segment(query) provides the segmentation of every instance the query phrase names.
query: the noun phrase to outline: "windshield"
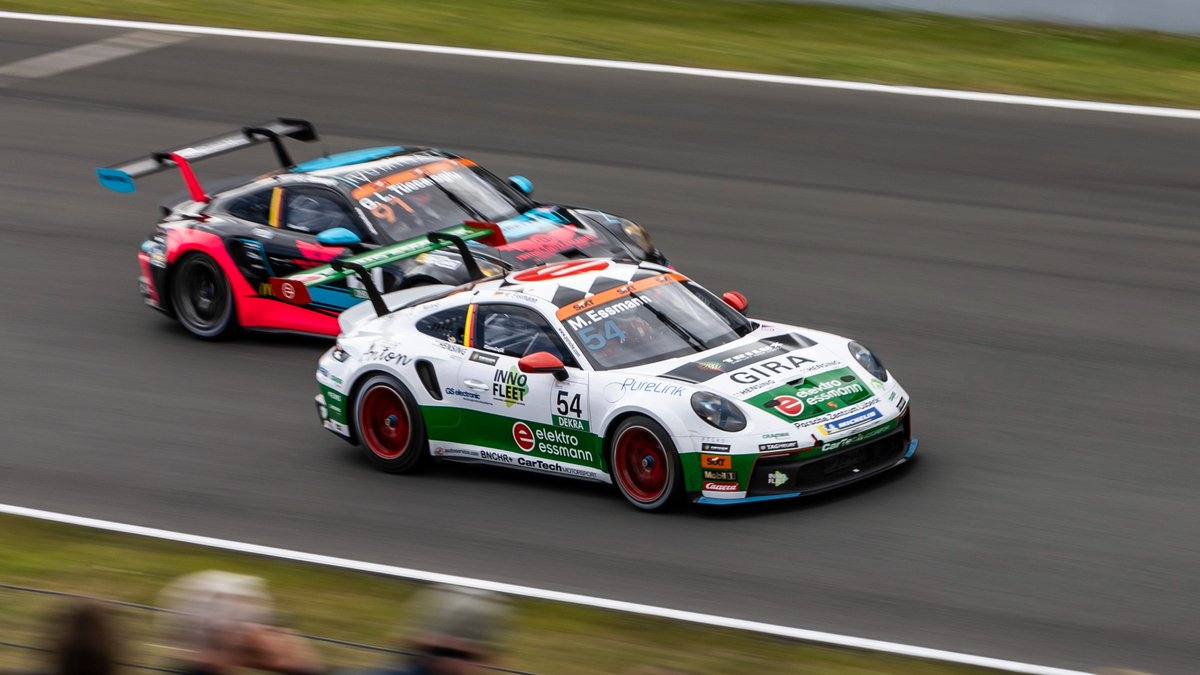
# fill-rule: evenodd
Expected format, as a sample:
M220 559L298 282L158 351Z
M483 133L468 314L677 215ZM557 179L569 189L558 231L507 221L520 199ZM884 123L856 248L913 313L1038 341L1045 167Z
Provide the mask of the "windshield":
M597 370L606 370L635 366L708 350L738 339L752 331L750 322L709 293L680 275L669 273L645 278L602 292L558 310L557 317Z
M469 220L496 222L516 217L535 204L467 160L455 159L441 159L416 167L402 169L388 175L371 176L372 180L356 186L352 191L353 198L392 239L399 241L432 231L458 225Z

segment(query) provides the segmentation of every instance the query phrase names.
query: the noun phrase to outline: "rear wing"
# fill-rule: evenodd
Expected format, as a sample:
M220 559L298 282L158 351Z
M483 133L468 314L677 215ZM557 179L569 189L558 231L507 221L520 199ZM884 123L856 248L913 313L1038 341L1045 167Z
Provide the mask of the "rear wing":
M334 259L328 265L311 269L284 277L270 279L273 296L292 304L301 305L314 304L314 295L332 292L341 293L342 289L327 289L322 287L354 276L362 283L362 289L350 289L350 293L360 299L369 299L378 316L384 316L390 312L373 278L372 270L426 253L454 247L462 258L469 277L473 282L485 277L466 242L475 240L494 246L504 245L505 241L498 224L469 221L461 225L444 229L401 242L343 258Z
M121 193L131 193L135 191L134 179L139 178L173 168L178 168L193 201L207 203L208 199L191 168L191 163L264 143L272 144L283 170L295 166L282 140L286 137L309 143L318 138L314 125L304 119L280 118L262 124L243 127L237 131L197 141L175 149L157 152L108 167L97 169L97 177L102 187Z

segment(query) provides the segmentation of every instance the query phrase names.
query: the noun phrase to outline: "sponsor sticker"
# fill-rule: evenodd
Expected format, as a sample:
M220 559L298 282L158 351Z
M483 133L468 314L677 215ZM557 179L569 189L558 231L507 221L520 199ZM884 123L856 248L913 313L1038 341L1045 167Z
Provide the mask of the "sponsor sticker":
M504 453L488 450L481 450L479 454L480 459L497 463L508 464L512 464L516 463L516 458Z
M789 477L785 473L777 470L767 476L767 481L770 486L775 487L780 487L789 481Z
M399 351L396 345L386 342L377 342L372 344L362 357L362 361L371 361L400 366L407 365L412 359L407 355Z
M733 471L719 471L703 470L703 478L707 480L728 481L738 481L738 474Z
M701 455L701 464L704 469L732 469L732 461L730 456L723 456Z
M494 373L492 392L493 398L504 402L506 406L510 408L514 405L525 405L525 397L528 392L527 375L519 371L514 365L508 371L498 370Z
M494 366L498 361L498 357L494 355L483 352L473 351L468 360L475 362L482 363L489 366Z
M799 447L798 441L792 440L793 441L778 442L762 444L758 446L760 451L764 452L769 451L774 451L794 449Z
M838 410L839 415L850 410L859 403L867 403L873 396L873 392L847 368L840 368L791 380L789 384L771 389L748 399L747 403L760 408L779 418L793 423L823 416ZM739 371L731 377L746 373ZM765 367L765 363L753 368Z
M802 414L804 410L804 405L803 401L793 396L779 396L766 404L767 407L773 407L779 412L790 417L796 417ZM774 406L770 405L774 402Z
M823 425L824 429L827 433L834 433L878 419L883 416L876 408L872 407L863 412L844 417L828 422Z
M677 397L681 397L683 392L682 386L667 383L643 380L639 380L634 378L626 378L620 385L621 391L653 393L664 396Z
M730 452L731 446L727 444L703 442L701 448L702 452L720 452L725 453Z
M535 446L534 434L531 428L523 422L519 422L513 425L512 432L514 441L520 449L527 452L532 450Z
M467 350L466 348L456 344L444 341L441 341L436 343L440 348L458 356L462 356L467 354Z
M895 421L890 422L845 438L824 443L820 446L821 452L830 452L851 445L864 442L881 436L894 430L899 424Z
M589 432L589 426L587 421L576 418L558 415L553 415L554 426L574 431Z
M741 384L754 384L763 379L770 379L772 372L786 371L806 363L813 363L810 359L793 355L775 360L787 365L778 365L771 367L779 370L762 370L760 376L738 377L740 370L750 366L804 347L811 346L812 342L803 342L791 335L783 335L760 340L753 344L719 353L702 361L683 365L667 373L668 376L693 382L700 382L710 380L724 373L738 371L731 379ZM752 372L759 369L749 368Z
M739 487L737 483L723 483L707 482L703 484L703 489L708 491L723 492L735 492L739 491Z
M478 393L466 390L463 390L452 387L448 387L443 391L446 395L455 397L470 401L483 403L487 405L491 405L491 402L485 401L482 400L482 396Z

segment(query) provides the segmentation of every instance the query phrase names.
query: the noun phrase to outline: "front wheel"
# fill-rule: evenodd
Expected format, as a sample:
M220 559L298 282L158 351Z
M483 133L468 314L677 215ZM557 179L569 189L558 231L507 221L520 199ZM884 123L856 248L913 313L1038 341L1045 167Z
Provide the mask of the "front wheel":
M202 339L215 340L228 336L236 327L233 295L227 279L215 260L203 253L194 253L182 259L174 271L170 288L172 306L179 321L190 333Z
M368 460L382 470L393 473L405 473L413 470L420 465L428 454L428 445L424 423L417 403L407 388L393 377L385 375L376 375L365 381L355 402L354 419L358 435Z
M649 511L665 510L677 505L683 495L683 479L678 455L670 436L662 426L650 418L638 415L627 418L618 425L611 436L610 463L613 480L626 500L638 509Z

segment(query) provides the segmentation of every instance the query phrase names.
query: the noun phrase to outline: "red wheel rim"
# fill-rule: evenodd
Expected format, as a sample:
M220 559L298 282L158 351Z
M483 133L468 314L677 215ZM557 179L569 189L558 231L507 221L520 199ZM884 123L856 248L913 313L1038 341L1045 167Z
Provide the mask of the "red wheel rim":
M359 416L359 424L365 442L370 450L381 459L392 460L399 458L408 449L411 426L407 408L398 393L388 386L378 385L364 393Z
M657 437L647 429L640 427L630 427L624 431L616 441L614 455L614 469L616 477L624 491L633 499L642 503L650 503L660 498L666 492L670 471L667 454Z

